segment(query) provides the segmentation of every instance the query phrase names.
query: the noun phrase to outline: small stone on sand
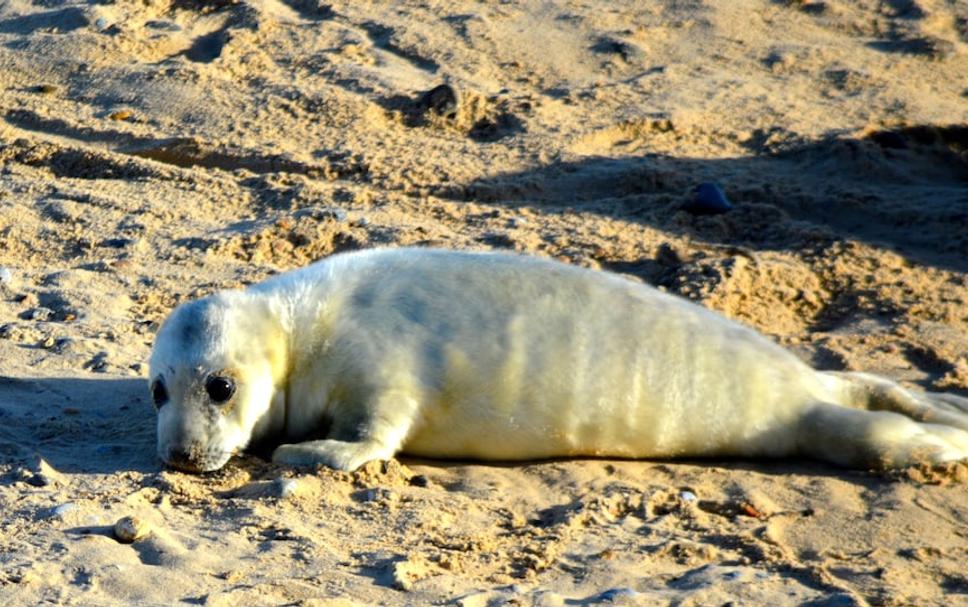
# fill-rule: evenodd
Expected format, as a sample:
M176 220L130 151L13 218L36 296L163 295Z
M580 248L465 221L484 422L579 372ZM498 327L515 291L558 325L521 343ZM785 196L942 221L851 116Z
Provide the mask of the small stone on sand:
M275 488L279 497L282 498L289 498L294 496L300 491L300 482L296 479L292 479L280 478L275 480Z
M132 543L150 535L151 531L150 525L146 521L134 516L127 516L118 520L114 526L114 534L117 540L122 543Z
M426 111L430 111L440 116L451 118L455 116L459 105L457 92L454 88L447 84L442 84L423 93L419 98L417 103L420 108Z
M77 505L73 503L64 503L53 508L51 512L52 516L58 518L64 518L79 509Z

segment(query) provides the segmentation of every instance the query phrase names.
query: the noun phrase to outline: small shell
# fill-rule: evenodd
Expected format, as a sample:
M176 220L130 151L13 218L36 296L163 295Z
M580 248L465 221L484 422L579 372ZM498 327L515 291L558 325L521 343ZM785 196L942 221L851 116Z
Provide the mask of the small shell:
M123 543L132 543L148 536L151 532L150 526L146 521L134 516L127 516L118 520L114 526L114 533L116 538Z
M79 505L72 503L64 503L53 508L51 512L52 516L59 518L64 518L70 514L79 510Z

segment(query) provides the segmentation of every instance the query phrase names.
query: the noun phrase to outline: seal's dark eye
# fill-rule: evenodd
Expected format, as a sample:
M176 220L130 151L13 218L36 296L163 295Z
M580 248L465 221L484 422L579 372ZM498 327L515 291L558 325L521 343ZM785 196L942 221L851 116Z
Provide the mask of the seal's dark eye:
M165 404L166 404L169 398L166 388L163 382L160 379L153 381L150 387L153 401L156 407L159 408Z
M207 380L205 386L206 391L211 399L217 403L222 403L230 399L235 390L235 384L231 379L218 376L210 376Z

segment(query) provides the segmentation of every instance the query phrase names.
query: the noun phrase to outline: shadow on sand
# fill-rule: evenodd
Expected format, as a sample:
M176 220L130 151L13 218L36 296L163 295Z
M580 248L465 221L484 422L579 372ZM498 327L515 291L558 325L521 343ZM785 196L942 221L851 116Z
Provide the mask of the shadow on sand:
M501 174L466 184L440 186L435 193L448 199L536 206L545 212L601 214L649 224L663 230L703 242L761 250L798 250L822 242L845 238L883 246L919 263L957 271L968 271L968 127L961 125L921 126L873 132L861 139L832 136L813 142L772 141L770 133L760 133L744 144L751 151L751 156L719 159L693 159L651 154L614 157L613 151L631 142L618 139L609 150L595 148L609 156L591 154L579 161L555 163L520 172ZM720 184L736 208L721 216L692 216L681 209L699 182L713 181Z
M121 472L155 473L164 469L155 454L155 416L149 401L144 380L127 378L13 378L0 376L0 463L32 468L38 454L57 471L74 474L113 474ZM671 460L629 460L610 458L557 458L546 460L512 461L438 460L400 454L399 459L404 465L432 467L452 477L452 483L440 480L450 491L466 490L467 475L462 470L467 467L484 466L489 468L526 471L534 467L547 475L547 469L569 466L576 462L603 470L600 476L608 476L617 468L637 465L635 475L669 474L672 467L744 472L770 476L798 475L835 478L870 489L885 483L885 476L862 471L846 470L823 462L801 458L757 459L722 457L698 459L690 458ZM227 467L258 465L259 459L234 459ZM272 449L255 455L268 460ZM3 478L0 485L19 479Z
M155 455L155 422L144 379L126 378L13 378L0 376L0 461L22 466L39 455L61 472L102 474L126 471L152 472L162 469Z

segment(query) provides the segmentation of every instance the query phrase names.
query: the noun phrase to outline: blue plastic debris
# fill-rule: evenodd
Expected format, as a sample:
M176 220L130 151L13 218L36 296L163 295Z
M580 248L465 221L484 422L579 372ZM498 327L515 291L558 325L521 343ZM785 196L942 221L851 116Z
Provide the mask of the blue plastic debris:
M718 184L711 182L702 182L694 189L694 198L683 207L684 210L695 215L712 215L725 213L729 211L733 208L722 189Z

